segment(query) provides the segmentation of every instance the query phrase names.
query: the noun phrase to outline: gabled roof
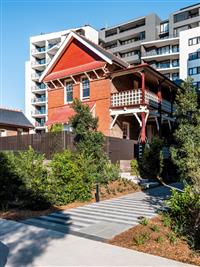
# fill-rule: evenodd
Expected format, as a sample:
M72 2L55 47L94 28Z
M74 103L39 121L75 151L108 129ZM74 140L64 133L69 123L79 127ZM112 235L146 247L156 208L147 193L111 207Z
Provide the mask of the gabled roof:
M0 125L11 126L25 128L34 128L34 127L31 123L26 117L23 113L22 111L17 110L13 110L4 108L0 108Z
M77 40L86 47L102 59L102 61L103 61L111 65L115 63L116 64L120 65L122 68L126 68L130 65L129 64L115 56L111 53L107 51L100 46L94 43L83 36L71 31L70 33L62 44L54 57L51 61L47 68L44 71L40 78L40 82L44 80L45 76L49 74L58 61L62 56L64 52L73 39L75 39Z

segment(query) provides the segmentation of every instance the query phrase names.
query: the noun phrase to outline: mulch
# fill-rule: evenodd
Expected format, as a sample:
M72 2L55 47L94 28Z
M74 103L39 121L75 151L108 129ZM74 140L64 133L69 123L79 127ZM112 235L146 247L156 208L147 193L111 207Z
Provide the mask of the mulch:
M192 264L200 266L200 254L192 250L189 246L186 241L176 236L175 237L176 241L172 243L168 237L168 233L172 233L171 227L164 227L162 219L163 217L159 216L150 220L147 226L139 225L136 226L110 240L108 243L122 247L135 250L142 252L159 256L190 264ZM144 244L136 244L135 239L144 234L150 238L146 240ZM152 225L157 225L159 232L156 232L151 229ZM163 240L158 243L158 239Z

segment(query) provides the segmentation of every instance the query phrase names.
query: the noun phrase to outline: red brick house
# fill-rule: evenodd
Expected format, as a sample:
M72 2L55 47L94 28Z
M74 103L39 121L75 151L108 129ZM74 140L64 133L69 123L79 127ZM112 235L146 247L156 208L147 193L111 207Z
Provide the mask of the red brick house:
M168 136L171 127L173 107L174 96L177 89L177 85L147 64L132 66L128 64L102 48L76 33L71 32L68 36L47 68L42 75L40 80L46 83L48 87L48 120L46 124L49 126L56 123L68 124L69 118L73 115L73 111L70 105L74 98L78 98L89 105L92 113L99 118L99 129L104 135L136 140L145 143L148 139L150 142L153 135Z

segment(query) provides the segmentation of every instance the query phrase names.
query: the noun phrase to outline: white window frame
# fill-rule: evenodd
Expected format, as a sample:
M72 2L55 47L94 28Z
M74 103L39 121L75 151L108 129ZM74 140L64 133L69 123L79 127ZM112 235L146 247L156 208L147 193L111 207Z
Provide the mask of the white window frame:
M124 125L126 125L127 129L127 137L125 139L129 140L130 138L130 123L128 122L122 122L122 133L124 138L124 133L123 135L124 131L123 133Z
M87 78L89 77L84 76L82 78L81 76L80 83L80 94L81 100L84 100L82 101L90 99L91 87L90 87L89 88L89 96L85 97L83 97L83 82L82 84L83 79L87 79L89 82L89 86L90 86L90 82L91 81Z
M74 84L72 80L71 79L67 79L66 81L65 79L64 86L64 103L67 104L73 103L73 99L72 97L72 101L67 101L66 85L66 84L71 83L72 83L73 88L74 86ZM73 96L74 87L72 90L72 94Z

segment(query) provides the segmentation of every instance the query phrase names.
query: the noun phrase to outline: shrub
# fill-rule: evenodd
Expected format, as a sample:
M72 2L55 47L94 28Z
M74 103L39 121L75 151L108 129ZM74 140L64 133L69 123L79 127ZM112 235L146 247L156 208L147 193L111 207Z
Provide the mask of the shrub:
M164 239L162 236L158 236L156 239L156 242L160 244L163 243Z
M141 225L146 226L149 224L149 219L145 217L144 217L140 219L139 222Z
M156 232L160 232L160 228L156 225L152 225L151 228L152 231Z
M170 227L171 225L171 219L168 213L163 213L162 219L164 227Z
M55 204L66 204L73 201L77 200L84 201L89 199L92 197L91 193L92 189L93 177L93 166L91 158L85 157L81 154L74 154L66 149L64 152L55 154L50 165L52 170L52 175L54 182L54 200Z
M139 162L139 166L140 174L142 178L154 179L159 178L162 171L163 165L163 160L162 151L163 141L158 138L153 138L152 142L150 145L146 145L144 151L142 158Z
M168 234L167 232L167 236L171 244L175 245L177 241L177 239L174 233L173 232L169 232Z
M54 124L50 127L49 131L50 129L50 132L60 132L64 130L64 128L62 124Z
M178 192L175 190L173 190L172 194L168 202L167 202L169 209L169 215L172 221L172 227L176 232L177 234L185 236L190 242L190 246L191 244L194 248L199 249L200 247L200 197L192 187L188 185L188 187L187 185L182 193Z
M143 234L139 234L133 238L133 240L135 244L136 245L138 246L146 244L145 243L145 242L150 240L150 234L148 233L141 233Z
M139 176L139 168L138 161L136 159L132 159L134 160L131 160L131 174L137 176Z
M1 203L7 206L20 205L21 208L41 209L49 207L51 202L51 195L49 191L49 182L46 169L43 165L43 161L44 157L38 154L30 147L29 150L24 152L21 152L17 154L11 153L1 153L0 160L1 169L0 176L0 193Z

